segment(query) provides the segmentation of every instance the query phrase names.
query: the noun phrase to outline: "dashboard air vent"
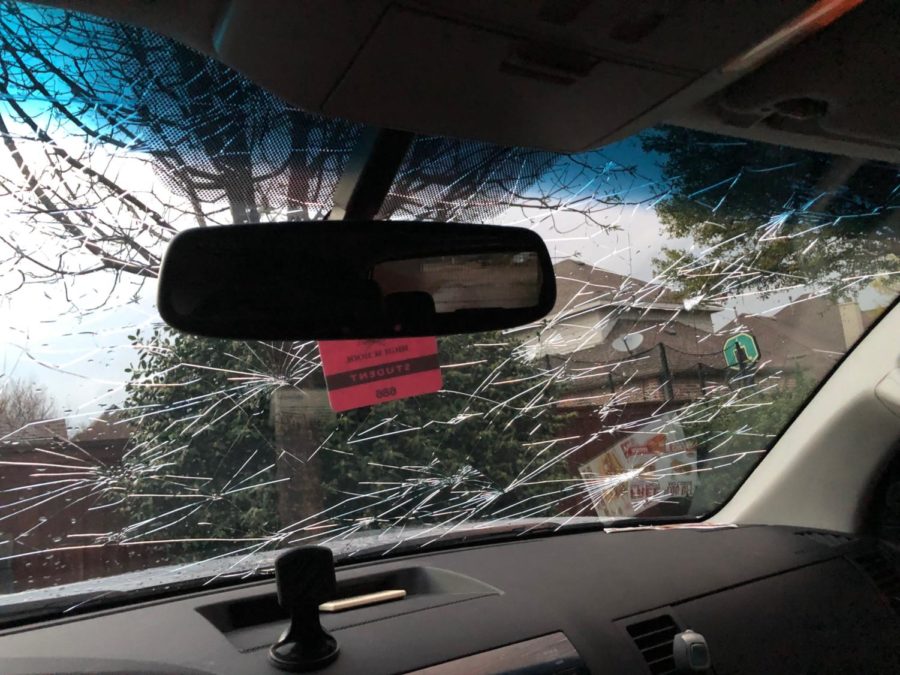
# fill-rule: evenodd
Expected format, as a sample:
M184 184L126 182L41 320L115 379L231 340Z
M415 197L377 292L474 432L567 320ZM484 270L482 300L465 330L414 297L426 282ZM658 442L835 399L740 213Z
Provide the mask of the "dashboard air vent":
M834 548L854 541L854 537L845 534L832 532L811 530L797 532L796 534L803 537L824 545Z
M900 573L896 562L887 554L880 550L876 550L855 556L851 559L872 581L876 586L889 600L894 610L900 614Z
M627 626L627 631L640 651L650 670L653 675L660 675L677 672L673 652L673 638L680 630L670 615L662 615Z

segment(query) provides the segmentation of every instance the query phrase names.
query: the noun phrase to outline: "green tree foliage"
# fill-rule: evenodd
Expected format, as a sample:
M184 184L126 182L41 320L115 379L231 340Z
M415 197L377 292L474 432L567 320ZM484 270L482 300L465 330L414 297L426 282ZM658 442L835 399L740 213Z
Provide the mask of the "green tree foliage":
M485 346L475 346L472 336L454 336L440 339L441 363L447 365L470 364L444 369L444 391L340 414L317 430L322 442L321 480L325 489L324 517L334 528L354 523L382 527L392 523L444 522L456 515L488 517L505 508L506 515L516 515L515 502L537 494L548 481L565 479L565 468L546 449L564 416L545 404L556 396L556 388L547 374L511 355L512 347L498 333L477 336ZM131 473L138 477L133 493L163 495L129 500L133 523L142 518L167 523L166 534L197 538L196 521L207 522L207 537L270 537L280 528L277 511L278 485L273 482L277 450L269 410L271 392L280 386L320 387L321 373L310 368L311 359L297 356L297 346L204 339L158 329L151 337L132 336L140 357L131 374L126 406L141 414L130 455ZM308 364L300 382L296 381L298 360ZM190 513L182 525L175 521Z
M735 139L731 140L689 129L662 126L641 136L643 149L657 154L668 196L656 205L657 212L671 237L690 238L700 250L665 249L656 261L656 270L688 296L726 297L746 289L771 291L799 284L804 286L823 285L838 295L845 293L850 279L897 271L900 248L900 222L895 215L900 202L897 168L885 164L832 156L799 149Z
M693 418L704 421L686 424L685 432L698 439L699 476L697 489L692 502L692 512L700 514L711 512L727 501L760 460L776 438L806 402L816 383L811 379L799 375L775 387L747 387L746 393L737 392L731 402L727 404L718 399L707 404L706 415L698 414Z
M133 496L124 503L131 523L153 520L137 531L146 532L163 525L165 537L218 538L264 536L277 528L275 492L270 485L273 450L267 392L255 383L252 373L254 361L259 369L263 355L249 343L198 338L159 328L149 337L137 332L131 339L138 352L137 364L132 368L125 407L137 417L130 450L123 460ZM263 472L256 480L242 483L245 478ZM235 372L236 364L243 364L248 372ZM198 529L197 522L207 523Z
M385 500L376 495L367 500L366 516L384 520L447 520L452 513L485 517L501 512L510 515L519 514L516 504L536 495L560 489L552 483L568 477L563 464L547 448L567 416L548 403L557 397L559 389L544 371L511 355L513 345L495 333L476 336L458 335L438 340L442 365L471 364L443 369L443 390L438 393L348 412L340 417L329 446L341 449L359 448L353 452L337 454L327 462L326 479L337 495L359 494L358 481L370 481L379 474L386 483ZM410 501L400 514L392 512L401 497ZM352 443L361 437L388 434L371 442ZM546 515L558 507L550 501L540 515ZM375 433L360 433L388 420Z

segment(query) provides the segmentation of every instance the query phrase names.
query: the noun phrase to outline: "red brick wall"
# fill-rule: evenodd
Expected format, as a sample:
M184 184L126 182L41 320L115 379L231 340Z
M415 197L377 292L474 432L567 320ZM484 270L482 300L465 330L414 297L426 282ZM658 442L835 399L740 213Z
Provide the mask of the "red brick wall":
M13 555L11 559L0 561L0 593L9 593L131 571L145 566L144 561L151 552L140 546L98 545L104 534L119 532L123 524L115 508L97 508L109 503L109 496L96 493L97 478L89 473L78 475L62 467L83 465L86 473L102 465L114 465L121 459L124 442L86 442L78 443L86 454L79 457L78 452L59 444L51 447L47 444L28 446L21 444L0 446L0 540L12 540L1 549L4 555ZM50 454L41 450L58 452L71 458Z

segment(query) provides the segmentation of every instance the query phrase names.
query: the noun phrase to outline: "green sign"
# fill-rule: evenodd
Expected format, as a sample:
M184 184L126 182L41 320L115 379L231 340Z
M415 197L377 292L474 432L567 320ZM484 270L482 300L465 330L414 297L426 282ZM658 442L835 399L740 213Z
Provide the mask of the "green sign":
M723 351L726 364L732 368L741 368L741 361L745 365L751 364L759 360L760 354L758 346L753 336L746 333L742 333L730 337L725 343L723 347Z

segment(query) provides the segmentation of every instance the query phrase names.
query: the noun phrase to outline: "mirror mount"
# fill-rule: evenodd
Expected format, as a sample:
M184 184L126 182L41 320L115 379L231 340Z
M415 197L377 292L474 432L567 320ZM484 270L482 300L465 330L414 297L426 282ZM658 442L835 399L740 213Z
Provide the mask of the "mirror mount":
M332 198L333 206L325 220L370 220L375 218L387 195L414 137L411 133L401 130L363 128L337 184Z

